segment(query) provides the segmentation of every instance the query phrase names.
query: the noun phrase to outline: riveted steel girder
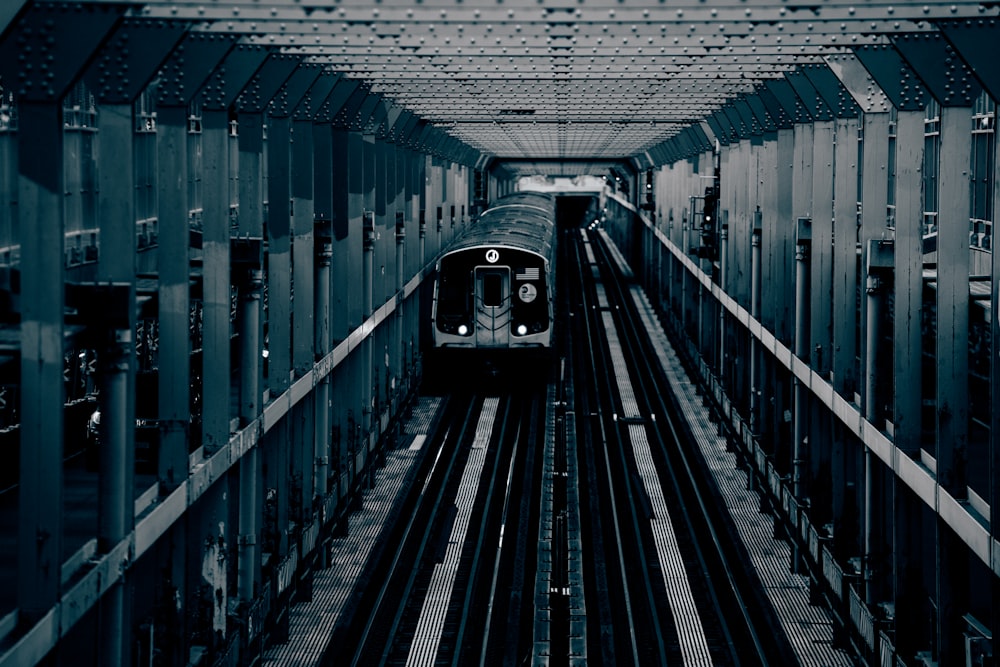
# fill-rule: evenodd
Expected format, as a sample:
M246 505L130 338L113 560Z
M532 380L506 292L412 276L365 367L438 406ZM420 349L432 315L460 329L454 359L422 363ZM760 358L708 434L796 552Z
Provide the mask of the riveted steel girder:
M349 128L374 132L376 128L372 126L376 121L378 110L382 99L380 95L369 90L365 99L353 117L348 119Z
M204 83L234 45L235 40L229 37L189 32L175 48L161 69L156 84L156 95L157 105L163 107L186 107Z
M859 109L853 98L826 63L820 64L808 64L801 66L801 71L809 80L815 88L819 96L826 104L834 116L842 118L857 117Z
M776 124L758 91L745 95L745 99L753 113L756 120L759 125L762 132L774 132L777 128Z
M932 96L943 106L971 106L982 90L978 81L950 43L939 33L917 33L893 36L891 42L920 78Z
M58 102L75 82L109 33L127 9L123 6L68 4L52 5L35 3L19 15L0 44L0 76L3 80L5 89L15 93L20 102Z
M831 120L833 116L831 109L810 80L802 70L786 73L786 78L803 104L797 111L796 122L808 122L812 120Z
M362 83L358 80L340 76L337 80L332 90L321 106L316 117L317 122L332 123L340 111L347 102L350 97L358 88Z
M830 69L843 85L860 109L865 113L887 113L892 105L885 93L873 79L854 53L833 55L826 58L827 63Z
M265 61L238 97L236 104L239 111L245 113L264 113L271 101L291 75L300 62L300 58L271 51Z
M942 22L938 26L945 37L968 65L981 83L994 99L1000 98L1000 69L997 65L997 46L1000 42L1000 22L995 19L980 19L976 20L950 21Z
M332 121L335 125L342 127L348 127L353 120L361 106L369 95L370 87L365 84L360 84L351 91L344 103L335 115Z
M926 105L929 93L917 75L895 47L889 44L858 47L855 54L877 84L897 109L902 111L923 109Z
M749 104L747 95L743 95L736 97L733 101L733 107L740 117L742 124L744 137L751 136L759 136L763 131L762 126Z
M200 91L203 110L225 111L235 103L238 97L267 59L270 52L266 47L246 44L237 44L227 55L220 65L213 72Z
M281 118L287 118L291 117L296 108L324 69L320 65L300 63L288 78L277 94L271 101L267 111L272 117Z
M739 141L739 129L734 125L733 121L723 109L719 109L713 113L706 116L707 121L721 143L726 144L735 143Z
M680 3L668 8L657 0L650 0L615 6L548 2L543 5L530 0L506 0L503 4L447 5L407 1L332 5L321 1L274 0L266 5L249 5L243 0L218 0L209 5L193 0L173 0L167 3L145 5L141 11L150 14L171 12L195 15L206 21L254 20L291 24L300 21L308 24L341 23L369 30L373 34L406 34L414 24L427 31L457 35L476 30L476 24L491 26L495 32L520 27L523 32L542 27L555 39L569 38L580 33L602 34L621 26L631 34L662 25L688 30L692 27L709 31L736 29L759 31L800 23L816 27L824 23L839 24L857 21L878 27L907 22L921 22L939 16L974 17L994 14L995 10L961 3L942 3L933 0L925 3L863 4L850 0L832 0L807 6L789 6L784 3L746 1L722 7L717 4Z
M320 122L321 111L341 75L325 70L321 70L318 76L300 101L293 114L294 120L311 120Z
M99 50L95 59L84 75L88 88L100 104L127 104L134 101L157 72L173 49L183 37L188 25L180 21L141 20L126 18L116 28Z
M720 112L727 118L730 128L730 138L734 143L751 136L750 127L746 120L739 112L735 105L735 100L731 100L721 107Z
M808 115L803 106L796 92L786 78L766 81L759 92L766 107L777 125L778 129L790 128L795 122L806 122L801 119L808 119Z

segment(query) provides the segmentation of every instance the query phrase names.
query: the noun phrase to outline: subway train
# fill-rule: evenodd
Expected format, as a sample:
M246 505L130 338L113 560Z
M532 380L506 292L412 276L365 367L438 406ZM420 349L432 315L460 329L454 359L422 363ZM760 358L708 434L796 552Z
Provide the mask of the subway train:
M433 347L439 356L464 356L459 350L477 351L481 357L524 356L532 350L543 354L552 347L554 277L553 273L555 230L555 198L548 193L520 192L499 198L438 261L431 314Z

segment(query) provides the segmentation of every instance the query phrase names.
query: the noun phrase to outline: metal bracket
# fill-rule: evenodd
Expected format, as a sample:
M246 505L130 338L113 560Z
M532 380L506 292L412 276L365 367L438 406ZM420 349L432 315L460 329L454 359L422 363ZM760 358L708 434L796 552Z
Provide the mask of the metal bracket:
M954 49L940 33L927 32L897 35L890 38L902 57L911 65L932 95L943 106L971 107L983 89Z
M336 116L347 102L350 97L357 89L361 85L359 80L347 78L341 75L337 75L338 77L332 89L320 106L315 116L315 121L323 123L333 123Z
M212 73L200 91L203 109L222 111L229 109L267 59L270 51L264 46L245 44L237 44L229 53L224 60Z
M238 111L245 113L263 113L279 90L288 79L299 63L299 59L294 56L272 52L259 69L248 85L244 87L236 103Z
M975 21L971 20L941 22L938 26L942 33L972 70L977 78L994 99L1000 97L1000 70L997 66L997 45L1000 41L1000 23L995 19L980 19Z
M887 96L870 75L854 53L842 53L826 57L827 65L853 99L860 109L865 113L889 113L891 104Z
M832 111L813 83L801 67L798 71L786 72L785 77L800 99L801 103L796 109L795 122L827 121L833 118Z
M19 102L58 103L77 79L80 72L127 9L127 5L66 4L33 3L7 31L7 38L0 42L0 72L6 92L14 92Z
M886 44L865 45L854 48L854 53L895 107L901 111L910 111L923 110L926 105L927 92L917 75L892 45Z
M337 84L340 74L324 70L321 70L319 75L307 91L293 113L293 119L298 120L316 120L328 98Z
M802 71L815 88L819 96L826 104L834 116L840 118L848 118L857 117L859 108L851 95L828 65L824 63L802 65Z
M127 18L119 26L98 52L97 56L84 75L84 79L100 104L130 104L137 98L184 35L188 24L175 21L150 21Z
M284 83L275 97L271 101L268 109L270 116L278 118L289 118L303 99L322 71L322 66L314 64L299 64Z
M795 92L785 78L772 79L765 82L758 92L761 99L775 123L777 129L790 129L794 123L796 107L800 104Z
M161 69L156 86L156 104L161 107L187 107L188 104L233 46L235 37L208 33L189 33L185 37L173 50Z

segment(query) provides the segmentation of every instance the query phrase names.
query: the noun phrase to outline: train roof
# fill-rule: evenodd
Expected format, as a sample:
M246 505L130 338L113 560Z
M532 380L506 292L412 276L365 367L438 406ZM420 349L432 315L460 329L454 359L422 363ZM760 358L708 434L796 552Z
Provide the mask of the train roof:
M553 196L547 193L526 192L508 195L497 200L495 204L481 214L475 224L449 249L448 254L466 249L488 246L512 247L536 253L551 261L555 223L555 205Z

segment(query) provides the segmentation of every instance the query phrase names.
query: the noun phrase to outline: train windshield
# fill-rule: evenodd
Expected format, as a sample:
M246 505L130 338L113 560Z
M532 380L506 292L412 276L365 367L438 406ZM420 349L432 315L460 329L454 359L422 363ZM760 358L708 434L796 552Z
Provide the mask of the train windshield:
M464 314L468 312L468 301L470 290L468 275L461 272L443 272L439 279L438 310L442 316Z
M487 273L483 275L483 305L490 307L500 307L503 303L502 276L497 273Z

